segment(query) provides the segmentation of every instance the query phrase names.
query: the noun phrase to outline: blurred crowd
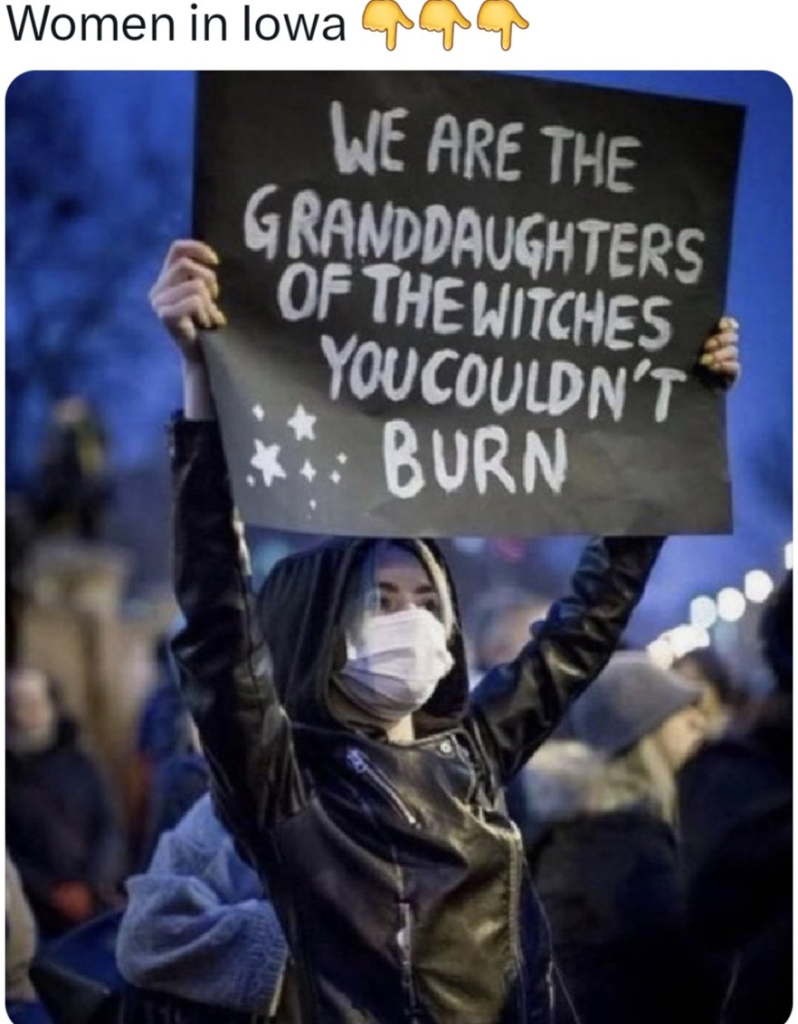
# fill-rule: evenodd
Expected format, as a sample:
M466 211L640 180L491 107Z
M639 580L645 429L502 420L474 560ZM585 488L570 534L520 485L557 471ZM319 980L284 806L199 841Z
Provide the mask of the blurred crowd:
M268 895L268 879L258 878L212 811L204 758L176 683L168 640L179 622L152 632L143 687L116 763L95 741L104 718L72 707L43 650L48 633L20 642L28 601L26 569L42 538L54 533L90 547L101 542L103 516L111 495L102 427L78 401L56 409L43 460L43 485L31 494L26 516L7 522L10 566L7 583L6 794L6 1007L13 1024L180 1024L299 1023L290 956ZM771 679L769 692L755 694L711 648L693 651L664 669L640 650L621 650L508 788L507 806L523 836L530 873L548 917L555 957L550 981L557 1024L785 1024L792 1004L792 573L788 574L763 610L757 638ZM542 595L507 587L480 594L464 617L474 682L489 666L512 659L548 606Z

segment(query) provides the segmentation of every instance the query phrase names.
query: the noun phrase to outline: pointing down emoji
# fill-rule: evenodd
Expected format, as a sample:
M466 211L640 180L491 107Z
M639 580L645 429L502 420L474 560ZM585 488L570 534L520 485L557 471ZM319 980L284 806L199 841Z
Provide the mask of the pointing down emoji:
M471 23L464 17L452 0L427 0L422 9L420 15L419 24L423 30L444 32L444 48L448 51L452 49L455 25L467 29L471 27Z
M369 0L364 11L362 20L363 28L373 31L386 32L386 45L389 50L394 50L396 46L397 29L399 25L407 29L413 28L414 24L404 13L398 3L393 0Z
M506 51L510 49L513 25L525 30L530 25L518 12L511 0L485 0L479 11L477 22L479 28L488 31L502 32L502 49Z

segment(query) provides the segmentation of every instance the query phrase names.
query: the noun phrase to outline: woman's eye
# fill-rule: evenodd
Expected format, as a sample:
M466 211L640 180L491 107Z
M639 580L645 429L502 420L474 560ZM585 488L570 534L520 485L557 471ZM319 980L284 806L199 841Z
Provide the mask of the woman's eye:
M441 613L440 604L436 599L431 599L424 602L421 607L425 610L436 616L440 616Z
M392 602L390 596L386 594L380 594L379 601L379 610L383 613L390 613L392 610Z

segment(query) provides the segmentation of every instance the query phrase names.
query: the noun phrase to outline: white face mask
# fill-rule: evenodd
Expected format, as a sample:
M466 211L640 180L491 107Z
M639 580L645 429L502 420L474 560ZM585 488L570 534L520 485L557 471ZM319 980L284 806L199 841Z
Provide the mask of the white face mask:
M347 637L347 661L343 669L340 685L346 695L356 704L381 722L395 722L421 708L433 694L438 683L452 668L454 661L448 649L444 626L430 611L414 607L397 613L369 616L365 621L356 640Z

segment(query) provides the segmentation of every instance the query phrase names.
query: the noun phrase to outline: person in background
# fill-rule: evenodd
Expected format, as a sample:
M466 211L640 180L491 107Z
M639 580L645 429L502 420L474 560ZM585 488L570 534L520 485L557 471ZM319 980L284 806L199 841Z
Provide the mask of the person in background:
M286 982L287 946L272 906L255 871L239 856L232 838L215 816L209 795L199 799L175 827L161 835L148 871L127 879L128 901L117 938L117 963L129 986L124 998L124 1024L256 1024L275 1019L282 1024L298 1020L290 1011L291 991Z
M736 715L742 711L746 701L746 695L734 682L727 666L717 652L711 648L699 648L682 656L674 661L671 668L699 685L702 690L701 707L706 719L708 736L719 736L729 725Z
M167 757L157 765L153 777L148 810L144 825L139 863L142 869L149 864L157 843L162 834L175 826L198 799L208 792L210 775L207 762L202 752L196 729L191 722L191 745L186 749Z
M32 501L41 533L73 536L83 541L94 542L101 538L113 491L108 465L109 447L105 428L100 418L85 398L73 394L54 404L33 490Z
M32 668L18 668L8 675L6 701L6 840L43 938L56 936L118 902L117 886L124 872L122 835L101 773L92 758L79 746L77 725L60 711L56 690L44 673Z
M514 810L524 837L529 868L550 922L559 991L554 1022L561 1024L713 1024L698 958L689 936L679 859L676 772L703 739L706 725L699 707L701 689L677 674L656 667L643 652L627 651L615 654L604 671L572 707L569 716L572 740L551 740L536 753L522 774L524 800L521 812Z
M35 920L22 888L18 872L6 848L5 903L5 1002L7 1015L13 1024L47 1024L47 1013L38 998L29 976L29 968L37 948L38 938Z
M177 824L185 812L208 790L208 768L200 749L199 738L176 679L176 671L169 648L170 639L182 621L178 616L170 632L158 638L155 651L157 678L143 706L137 732L135 755L132 759L128 777L129 801L133 810L131 816L131 862L137 871L146 868L161 833Z
M28 501L20 494L7 491L5 515L5 653L7 665L17 665L22 653L22 628L26 594L26 575L36 535L36 524Z
M722 1024L785 1024L792 1007L792 905L793 599L793 580L790 572L763 612L760 629L764 657L776 682L773 691L722 736L705 745L684 767L679 778L684 854L691 922L702 941L709 967L715 972L722 987Z

